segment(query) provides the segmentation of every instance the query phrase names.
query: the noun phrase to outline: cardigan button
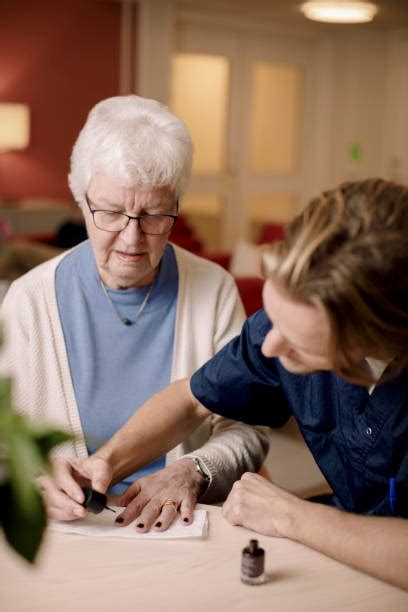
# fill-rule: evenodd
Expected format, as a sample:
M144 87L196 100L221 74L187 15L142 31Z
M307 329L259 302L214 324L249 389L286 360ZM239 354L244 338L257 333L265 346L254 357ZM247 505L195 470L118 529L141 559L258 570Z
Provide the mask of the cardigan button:
M373 432L372 428L369 426L368 426L365 431L365 433L369 436L371 436Z

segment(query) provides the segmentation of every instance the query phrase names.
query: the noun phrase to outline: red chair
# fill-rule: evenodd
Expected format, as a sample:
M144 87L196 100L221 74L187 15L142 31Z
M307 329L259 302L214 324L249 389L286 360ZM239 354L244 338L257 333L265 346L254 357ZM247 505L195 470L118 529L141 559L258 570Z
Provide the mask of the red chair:
M188 223L181 214L178 217L177 221L173 227L170 238L171 242L187 250L198 254L202 249L202 242L196 234L192 227Z
M237 285L239 293L243 302L246 314L248 317L258 310L263 307L262 297L263 281L260 277L235 277L235 281Z
M273 222L264 224L261 230L260 236L258 240L258 244L266 244L275 241L279 241L284 238L285 230L285 225L282 223Z
M202 258L208 259L218 264L227 270L229 270L230 260L231 262L231 256L230 252L226 251L202 251L198 253Z

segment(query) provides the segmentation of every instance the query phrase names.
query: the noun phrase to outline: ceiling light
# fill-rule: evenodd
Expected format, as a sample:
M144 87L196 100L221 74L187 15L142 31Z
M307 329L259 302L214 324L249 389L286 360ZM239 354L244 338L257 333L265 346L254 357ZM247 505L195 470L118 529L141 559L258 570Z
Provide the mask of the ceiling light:
M339 0L326 1L312 0L301 4L300 9L307 18L312 20L333 23L361 23L371 21L377 13L378 9L374 3L362 1L353 1Z

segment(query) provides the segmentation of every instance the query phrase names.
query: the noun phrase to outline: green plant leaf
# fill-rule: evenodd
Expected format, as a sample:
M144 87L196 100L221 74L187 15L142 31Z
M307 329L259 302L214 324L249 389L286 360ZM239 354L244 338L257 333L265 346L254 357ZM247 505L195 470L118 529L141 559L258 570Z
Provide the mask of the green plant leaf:
M0 410L4 410L11 411L11 379L5 377L0 379Z
M47 424L32 423L25 417L11 410L11 380L7 378L0 378L0 525L10 546L31 563L34 562L46 525L46 514L42 498L36 487L35 478L49 468L48 454L53 447L74 437L58 430Z
M6 445L9 438L10 432L13 428L13 413L5 410L0 410L0 443Z
M10 435L8 442L8 457L9 479L12 490L21 515L25 515L28 519L34 515L38 506L36 501L37 491L32 481L41 473L43 473L47 466L35 442L29 435L27 431L21 430L14 430Z
M48 462L48 455L53 448L67 441L74 439L74 435L55 429L47 423L37 422L39 423L30 423L28 426L28 431L30 436L35 442L44 462Z
M7 454L13 462L15 444L21 443L18 441L24 439L23 449L24 455L29 454L28 465L32 465L31 472L34 477L47 470L49 462L48 457L50 450L55 446L74 438L72 435L55 429L47 423L31 423L24 417L14 412L4 414L12 421L4 424L3 428L7 428L5 439L8 449ZM2 419L2 415L0 412L0 438L1 440ZM17 468L18 461L14 464Z
M73 436L64 432L56 430L50 430L45 433L35 438L38 448L45 460L47 458L49 453L52 448L61 444L69 440L73 439Z
M35 511L28 517L26 512L21 513L21 507L16 498L10 483L8 482L0 486L0 521L6 538L11 547L13 548L29 562L33 563L41 543L46 524L46 514L42 499L34 484L31 482L32 493L31 498L31 509Z

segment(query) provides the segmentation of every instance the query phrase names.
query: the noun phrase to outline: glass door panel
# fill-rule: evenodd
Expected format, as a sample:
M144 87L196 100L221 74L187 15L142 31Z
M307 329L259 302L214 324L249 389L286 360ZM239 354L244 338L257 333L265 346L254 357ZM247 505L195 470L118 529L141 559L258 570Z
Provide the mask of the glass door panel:
M280 65L263 62L256 62L252 68L252 98L250 126L250 167L253 172L258 173L286 174L294 172L296 165L298 150L297 142L299 137L300 109L300 94L301 74L298 66Z
M172 71L170 105L173 111L185 121L189 128L195 147L195 151L193 173L207 173L222 172L225 161L225 151L229 74L229 63L226 57L188 53L176 53L172 59Z

